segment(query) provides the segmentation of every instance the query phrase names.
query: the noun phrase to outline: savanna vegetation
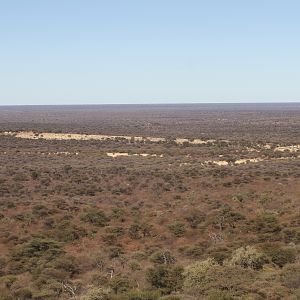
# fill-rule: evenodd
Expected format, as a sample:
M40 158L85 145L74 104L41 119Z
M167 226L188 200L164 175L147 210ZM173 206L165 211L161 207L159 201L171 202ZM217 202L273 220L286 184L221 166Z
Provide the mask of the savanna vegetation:
M287 109L285 114L270 106L257 111L217 110L201 109L191 112L187 109L164 108L155 116L154 109L138 114L127 109L105 111L93 112L90 119L80 111L66 111L62 114L56 111L23 111L22 118L14 119L18 112L2 112L1 130L29 130L55 132L75 132L164 136L169 140L164 143L158 143L117 140L95 141L75 141L27 140L9 136L0 136L0 300L25 299L45 300L64 299L95 300L178 300L283 299L300 300L300 153L291 151L275 152L275 146L296 144L300 128L300 109ZM216 138L217 142L198 145L173 143L176 136L191 138ZM163 156L149 156L107 157L108 152L163 154ZM263 161L235 164L238 159L249 159L263 156ZM217 165L204 161L226 160L229 165ZM270 131L250 127L255 120ZM78 121L65 118L75 115L83 117ZM225 144L218 139L229 139ZM126 119L130 115L137 115L131 119ZM228 116L234 116L227 122Z

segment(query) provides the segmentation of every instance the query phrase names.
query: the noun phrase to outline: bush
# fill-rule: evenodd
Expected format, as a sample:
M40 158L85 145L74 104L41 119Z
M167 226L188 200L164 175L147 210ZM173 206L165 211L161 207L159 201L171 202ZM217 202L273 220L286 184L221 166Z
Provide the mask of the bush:
M130 261L128 265L132 272L133 270L133 272L136 271L141 270L141 268L140 264L136 261Z
M40 204L33 206L32 210L32 214L37 218L42 218L46 217L50 213L47 207L41 204Z
M102 227L106 226L109 220L108 218L103 211L97 208L93 207L86 209L84 213L81 216L81 220L85 222L90 223L98 227Z
M0 257L0 276L3 276L5 274L4 271L6 264L7 263L5 258L4 257Z
M116 246L114 247L110 247L108 250L109 254L109 258L111 259L120 257L123 253L124 255L124 250L120 247Z
M84 295L80 297L80 300L108 300L110 299L109 294L110 294L110 290L108 289L97 287L91 287Z
M128 292L127 292L114 298L114 300L158 300L160 295L159 291L130 291Z
M167 265L170 264L174 264L176 260L174 256L168 251L158 251L151 255L150 260L152 262L156 264L163 264Z
M182 288L183 280L183 268L178 266L170 266L160 265L155 267L148 269L146 273L146 277L148 281L152 286L156 288L161 289L166 293L169 293L173 291L177 291Z
M181 300L181 298L177 296L169 295L165 296L163 296L158 299L160 300Z
M62 254L62 245L54 240L41 238L34 238L34 239L19 246L13 254L13 258L18 259L24 258L37 257L46 256L50 258L54 258L61 254Z
M63 254L62 245L54 240L41 238L34 238L28 242L18 245L12 255L11 263L12 263L11 267L14 267L15 272L30 271L32 272L37 270L41 270L45 268L46 264L54 260L59 256Z
M118 276L113 277L110 282L110 286L111 288L116 294L125 292L129 290L131 286L130 279L129 281L128 277L120 275L116 275Z
M57 225L57 227L49 234L59 241L64 242L68 242L76 240L81 238L82 237L87 236L87 231L83 228L76 225L69 223L71 222L66 220L61 222Z
M21 299L24 300L28 299L32 299L32 291L30 289L23 287L25 288L18 289L15 291L14 292L14 297L15 295L17 299Z
M13 275L8 275L0 277L0 283L3 284L6 288L10 288L12 285L17 279L17 277Z
M240 266L244 268L251 268L256 270L261 269L266 261L266 259L264 255L256 250L254 247L250 246L245 246L247 247L243 247L239 248L233 252L231 259L229 259L226 263L233 266L236 265Z
M271 246L267 247L266 252L266 253L270 258L272 262L280 267L282 267L286 264L295 262L297 253L295 248L291 248L285 247L287 248L281 248L275 245L273 246Z
M214 275L217 271L221 270L221 266L213 259L209 258L203 261L199 261L187 267L184 272L184 289L189 292L193 294L197 294L199 295L203 294L212 287L214 286L215 277Z
M184 277L184 282L183 286L185 291L190 294L197 296L210 295L208 294L216 290L233 290L238 292L236 293L242 293L244 289L248 289L250 285L254 278L254 272L250 269L245 269L238 266L222 266L217 263L214 259L210 258L203 261L199 261L187 267L183 273Z
M279 223L277 219L274 215L269 213L264 213L266 214L262 214L255 219L254 222L254 228L257 232L264 233L275 233L280 231L281 229Z
M174 222L176 223L169 224L168 227L171 232L177 237L180 237L184 235L186 231L184 224L180 222Z
M209 255L214 259L220 264L222 265L224 261L230 257L231 255L230 251L231 252L229 248L222 246L218 246L220 247L213 247L213 248L209 250Z
M141 232L141 226L138 224L135 224L131 225L128 231L128 233L130 237L130 238L135 239L140 239L142 237Z
M191 228L197 228L199 224L205 221L205 214L202 212L196 209L192 209L187 215L185 218L185 219L189 224Z
M213 290L215 291L210 292L208 296L207 300L233 300L236 298L234 297L233 297L232 293L228 291L220 290Z
M186 245L188 246L184 246L180 248L179 247L179 251L186 256L192 258L197 258L201 257L204 253L204 248L199 246L193 245Z
M62 270L67 272L71 275L77 274L80 272L80 268L78 263L75 258L75 257L69 255L65 255L60 257L55 260L54 265L57 270Z
M281 277L281 281L283 284L285 286L292 289L299 289L300 287L300 265L298 264L294 265L289 265L284 267L282 271Z

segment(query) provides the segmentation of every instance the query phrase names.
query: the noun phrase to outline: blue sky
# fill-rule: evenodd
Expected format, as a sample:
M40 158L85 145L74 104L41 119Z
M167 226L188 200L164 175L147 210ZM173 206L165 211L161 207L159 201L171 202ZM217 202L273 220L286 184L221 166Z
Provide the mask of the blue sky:
M271 102L300 101L300 0L290 0L134 0L0 0L0 104L69 104L136 103L215 102Z

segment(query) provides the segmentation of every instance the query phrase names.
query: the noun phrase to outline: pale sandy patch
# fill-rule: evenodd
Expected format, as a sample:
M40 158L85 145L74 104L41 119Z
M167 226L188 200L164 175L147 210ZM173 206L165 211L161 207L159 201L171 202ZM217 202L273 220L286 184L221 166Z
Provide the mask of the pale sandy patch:
M105 135L85 134L63 133L36 133L28 131L29 132L25 131L21 132L5 132L0 135L5 135L14 136L18 138L30 139L34 139L57 140L79 140L83 141L92 140L111 140L124 139L128 141L134 140L135 141L144 141L157 142L155 143L162 142L166 142L165 138L149 137L134 137L130 136L112 135Z
M0 134L1 135L13 136L18 138L29 139L33 139L56 140L78 140L82 141L93 140L101 140L99 141L108 140L116 140L121 139L129 141L142 142L147 142L147 141L155 143L166 142L167 140L162 137L148 137L136 136L114 135L79 134L75 133L49 133L45 132L41 133L35 133L31 131L21 131L19 132L5 132ZM184 143L192 144L196 145L207 144L216 142L216 140L205 140L197 139L191 140L183 138L176 138L174 143L181 145ZM230 142L225 140L224 140L224 142Z
M107 155L107 156L115 158L118 157L127 157L132 156L149 157L159 157L161 158L165 156L163 154L157 155L159 154L153 154L143 153L139 154L139 153L130 154L126 152L109 152L105 154Z
M237 164L242 164L251 163L255 163L265 160L261 158L248 158L246 159L240 159L235 161L234 163Z
M207 140L195 139L191 140L184 138L176 138L175 141L176 144L181 144L185 143L198 145L203 144L213 143L217 141L215 140Z
M220 166L227 166L230 164L226 161L216 161L211 160L203 162L206 164L214 164Z
M272 146L269 144L265 144L267 145L263 145L263 148L268 150L271 149Z
M288 146L279 146L274 149L274 151L284 152L285 151L294 152L298 152L300 149L300 145L292 145Z

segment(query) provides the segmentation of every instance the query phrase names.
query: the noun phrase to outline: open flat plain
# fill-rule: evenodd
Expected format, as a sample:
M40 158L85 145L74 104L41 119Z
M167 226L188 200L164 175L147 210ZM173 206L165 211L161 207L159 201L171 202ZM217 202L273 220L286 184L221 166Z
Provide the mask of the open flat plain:
M300 299L300 104L209 104L159 105L53 106L0 107L0 299L67 299L104 300L211 299Z

